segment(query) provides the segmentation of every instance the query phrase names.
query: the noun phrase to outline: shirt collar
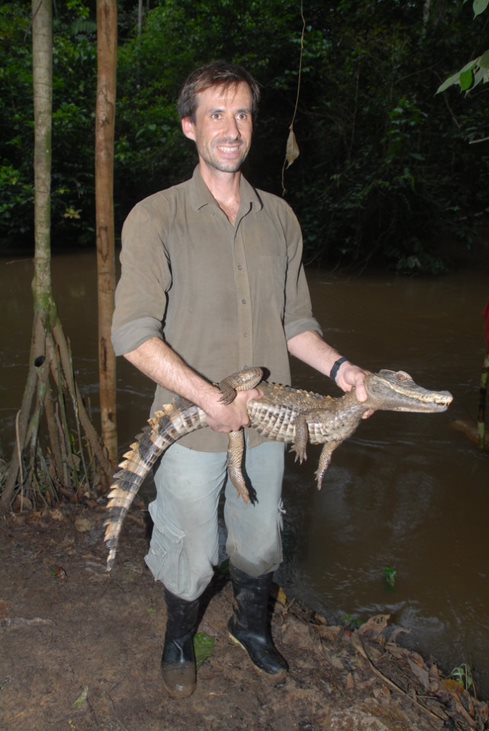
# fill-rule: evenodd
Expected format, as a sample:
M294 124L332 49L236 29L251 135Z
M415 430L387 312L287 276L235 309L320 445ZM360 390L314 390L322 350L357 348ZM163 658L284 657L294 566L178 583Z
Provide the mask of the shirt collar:
M190 181L190 197L192 206L195 210L199 210L208 205L217 205L215 200L202 178L198 164L194 170L193 175ZM263 203L256 189L241 175L240 182L240 199L241 203L240 207L243 212L251 209L260 210L263 208Z

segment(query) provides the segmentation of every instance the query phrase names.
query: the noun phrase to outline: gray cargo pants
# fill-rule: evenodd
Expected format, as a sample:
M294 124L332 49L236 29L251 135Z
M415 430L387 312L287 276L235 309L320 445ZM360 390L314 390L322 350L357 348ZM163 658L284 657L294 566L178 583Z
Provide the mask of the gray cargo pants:
M160 580L169 591L185 600L194 600L202 594L212 577L214 568L218 562L218 508L221 491L225 490L224 518L227 529L226 551L232 564L253 577L276 570L282 560L282 504L281 499L284 464L284 443L268 442L246 451L246 473L256 492L257 500L256 504L245 504L227 478L227 453L198 452L174 443L165 453L155 474L156 498L148 507L154 524L150 548L145 560L155 579Z

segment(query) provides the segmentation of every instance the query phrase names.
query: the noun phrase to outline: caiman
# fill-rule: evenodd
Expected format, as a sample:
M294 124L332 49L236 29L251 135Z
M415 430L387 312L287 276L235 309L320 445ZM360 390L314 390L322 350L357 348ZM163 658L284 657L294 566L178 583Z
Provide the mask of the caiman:
M306 443L323 444L316 473L317 488L320 488L334 450L354 432L366 412L378 410L433 413L446 411L453 398L450 392L428 390L416 384L410 375L402 371L381 370L377 373L368 373L365 380L367 400L359 403L353 391L337 398L264 381L262 368L249 368L225 378L219 385L224 403L231 403L238 391L258 387L264 396L249 401L247 407L251 426L268 439L290 443L298 461L306 460ZM183 436L207 426L206 414L200 407L178 397L174 403L165 405L153 416L137 441L132 444L113 479L108 498L105 540L108 548L107 571L113 567L123 520L143 481L152 467L165 450ZM228 457L228 474L239 494L246 502L250 502L250 495L241 468L244 448L243 430L229 434Z

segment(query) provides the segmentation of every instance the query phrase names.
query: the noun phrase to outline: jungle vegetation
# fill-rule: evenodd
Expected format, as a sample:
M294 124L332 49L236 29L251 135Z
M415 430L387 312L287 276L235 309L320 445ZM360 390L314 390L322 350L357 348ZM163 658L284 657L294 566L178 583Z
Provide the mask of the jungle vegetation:
M466 92L456 85L436 95L442 81L485 51L489 12L474 17L472 3L459 0L303 0L283 0L131 0L120 1L118 19L119 36L115 149L115 192L116 232L131 206L144 196L188 177L195 163L194 150L180 132L174 102L186 74L199 64L222 58L244 64L263 86L263 99L246 174L254 185L285 196L299 216L304 231L306 263L363 267L370 264L399 271L439 273L446 265L445 242L470 247L475 227L486 209L489 184L489 152L486 83ZM95 2L68 0L55 5L54 30L52 185L52 237L54 249L70 245L95 246L95 181L94 150L97 56ZM31 21L30 8L18 0L0 6L0 47L3 59L0 74L0 250L30 248L33 238L33 127ZM294 127L301 156L282 174L287 138L301 81Z

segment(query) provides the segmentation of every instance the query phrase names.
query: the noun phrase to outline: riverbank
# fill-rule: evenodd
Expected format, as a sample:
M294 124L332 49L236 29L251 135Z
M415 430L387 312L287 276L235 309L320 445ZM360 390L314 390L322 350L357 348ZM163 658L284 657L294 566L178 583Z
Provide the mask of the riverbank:
M199 630L215 642L213 654L201 665L197 692L183 703L167 699L159 678L159 661L165 618L161 587L154 582L143 561L147 541L143 508L128 515L112 577L104 573L106 554L102 542L104 511L96 503L88 507L68 507L43 513L11 516L2 524L0 575L0 729L7 731L181 731L189 729L337 731L427 731L431 729L489 729L489 707L443 677L437 667L396 643L397 634L385 615L374 618L357 630L328 625L322 618L292 603L274 603L273 630L277 645L287 658L291 669L285 682L277 684L254 670L241 649L227 640L226 621L232 610L231 588L223 576L218 592L211 599Z

